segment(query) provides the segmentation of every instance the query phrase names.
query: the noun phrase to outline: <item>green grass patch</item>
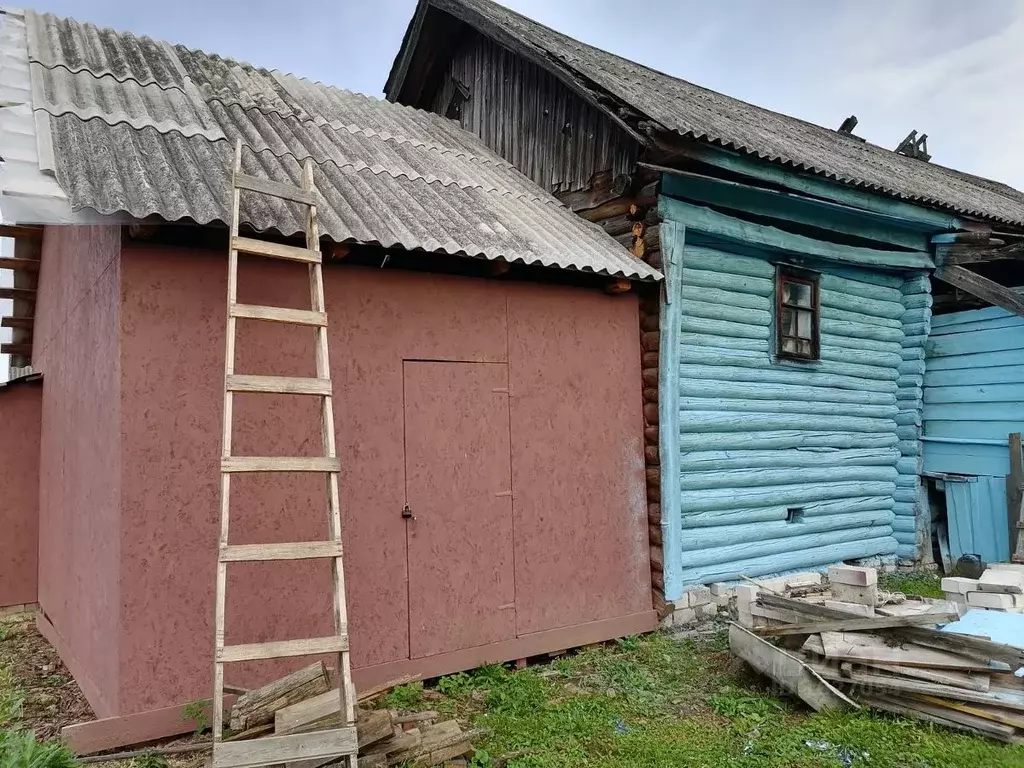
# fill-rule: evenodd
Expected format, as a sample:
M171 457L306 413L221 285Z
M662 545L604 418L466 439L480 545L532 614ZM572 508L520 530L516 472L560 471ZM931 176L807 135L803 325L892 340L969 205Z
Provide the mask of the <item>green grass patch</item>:
M888 592L901 592L909 596L913 595L923 597L942 599L945 596L941 588L941 576L931 571L919 570L920 571L898 572L880 574L879 588Z
M515 754L508 768L569 768L627 766L642 768L795 768L967 768L1024 766L1024 747L1011 747L915 722L869 713L813 714L798 700L778 697L741 662L730 656L723 632L708 641L676 641L662 634L626 639L518 671L496 665L439 679L434 689L444 698L415 704L423 689L408 685L389 694L381 705L426 706L490 729L490 736L477 742L478 754L472 765L487 768L497 756Z

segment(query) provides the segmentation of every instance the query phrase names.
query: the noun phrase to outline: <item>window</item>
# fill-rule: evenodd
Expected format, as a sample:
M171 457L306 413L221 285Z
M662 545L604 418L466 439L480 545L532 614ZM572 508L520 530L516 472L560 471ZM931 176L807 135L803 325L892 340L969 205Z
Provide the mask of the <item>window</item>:
M444 116L449 119L461 122L463 114L463 106L469 98L470 94L468 88L461 83L453 80L453 91L451 96Z
M776 286L777 306L776 310L777 357L784 359L811 361L819 359L819 294L818 277L796 272L780 266L777 271L777 282Z

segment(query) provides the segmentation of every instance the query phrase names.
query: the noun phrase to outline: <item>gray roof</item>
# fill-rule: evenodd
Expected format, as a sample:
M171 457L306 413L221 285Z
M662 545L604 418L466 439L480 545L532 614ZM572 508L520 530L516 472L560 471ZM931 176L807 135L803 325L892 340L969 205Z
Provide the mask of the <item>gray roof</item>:
M662 130L735 150L855 186L963 214L1024 226L1024 194L1007 185L905 156L851 136L738 100L652 69L578 41L488 0L421 0L459 18L509 48L527 54L550 69L558 69L608 95L657 124ZM394 78L401 75L401 53L389 81L389 95L395 95ZM408 35L404 46L416 46L415 33ZM605 106L613 114L615 106Z
M580 219L454 122L429 113L197 51L46 14L7 12L0 44L0 97L16 104L6 118L18 128L0 140L5 166L0 179L5 214L13 207L25 224L36 211L43 220L77 220L81 210L141 219L154 214L168 221L223 222L229 217L229 170L236 138L244 140L243 171L264 177L299 184L300 163L309 156L315 161L315 183L324 203L319 207L322 232L335 242L356 242L465 255L643 279L658 279L658 272L637 259L595 225ZM243 194L241 220L260 230L274 229L288 236L301 231L300 211L282 200ZM13 137L20 131L34 134L34 146L20 154ZM8 110L0 108L0 135Z

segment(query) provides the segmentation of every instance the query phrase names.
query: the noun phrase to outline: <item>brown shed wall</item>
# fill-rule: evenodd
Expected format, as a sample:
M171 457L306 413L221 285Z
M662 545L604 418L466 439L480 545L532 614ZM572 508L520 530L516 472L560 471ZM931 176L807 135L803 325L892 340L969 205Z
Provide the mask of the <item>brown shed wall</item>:
M33 367L43 373L39 499L39 604L52 628L51 636L99 717L118 712L120 621L120 543L121 521L120 400L121 388L118 321L120 302L120 227L67 227L48 227L44 234L34 333Z
M39 462L41 391L39 383L19 383L0 388L0 419L3 435L0 439L0 488L3 492L0 509L0 608L35 603L37 599L37 562L39 515Z
M653 628L645 503L636 296L609 297L591 290L330 265L325 269L343 508L350 631L357 684L368 685L414 670L431 675ZM120 712L140 711L206 696L210 685L226 264L223 254L127 245L121 265L121 507ZM406 499L403 402L403 360L507 364L509 379L513 497L516 638L410 662L407 524L400 515ZM326 563L232 565L228 585L228 643L324 634L330 626ZM233 484L233 542L293 541L326 536L326 523L316 518L324 496L314 477L243 477ZM236 398L236 454L311 455L317 452L314 399L246 394ZM240 322L237 373L313 375L312 334L308 329ZM242 262L239 301L308 308L306 275L292 265ZM273 673L265 667L229 670L228 681L246 686Z

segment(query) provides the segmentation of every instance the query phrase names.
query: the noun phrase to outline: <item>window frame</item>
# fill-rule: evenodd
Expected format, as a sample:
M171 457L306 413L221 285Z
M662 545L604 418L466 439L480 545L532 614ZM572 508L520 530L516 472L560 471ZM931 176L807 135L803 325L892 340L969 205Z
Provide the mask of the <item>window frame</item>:
M820 294L819 275L795 269L785 265L777 265L775 285L776 294L775 311L775 353L777 359L801 363L814 363L820 361ZM785 309L806 312L810 311L812 324L810 341L811 347L810 356L797 353L784 351L784 340L789 339L808 341L805 337L795 336L784 333L783 324L783 314ZM790 302L784 301L784 283L794 283L808 286L811 290L811 298L810 307Z

